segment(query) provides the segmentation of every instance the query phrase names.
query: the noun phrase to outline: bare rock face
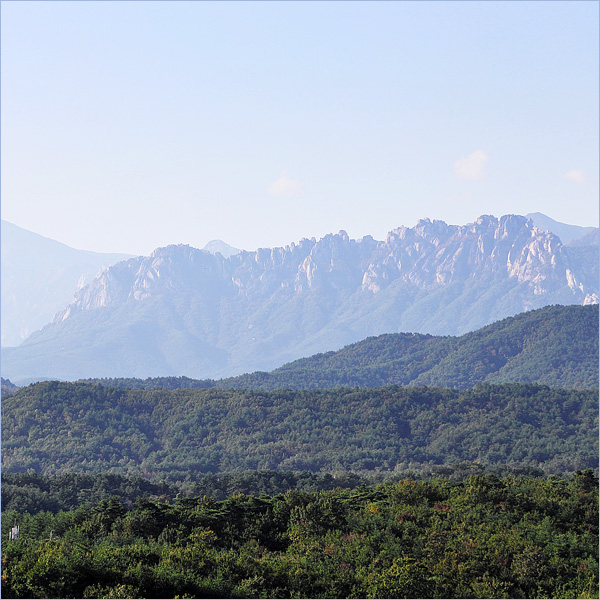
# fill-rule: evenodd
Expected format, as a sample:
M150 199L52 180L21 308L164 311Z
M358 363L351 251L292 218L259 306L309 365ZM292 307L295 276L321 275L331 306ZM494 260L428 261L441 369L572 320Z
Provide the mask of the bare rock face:
M388 256L369 265L363 280L363 287L376 292L398 279L411 283L422 289L431 289L470 279L486 278L492 275L528 285L535 295L558 291L566 286L574 292L578 303L584 301L580 294L584 289L574 273L577 269L573 266L567 251L555 235L538 230L531 222L522 217L510 215L498 220L489 216L482 216L473 224L462 227L446 226L442 221L420 221L414 229L400 228L389 233L386 242Z
M442 221L423 219L414 228L401 227L390 232L384 242L368 237L352 241L344 231L278 248L239 253L228 257L180 245L157 249L151 256L134 258L111 267L75 294L74 302L56 316L52 324L3 357L3 371L14 380L25 377L61 377L188 375L192 377L218 377L259 369L271 369L287 361L316 352L331 350L371 335L402 331L448 335L458 335L516 313L550 304L586 304L598 302L598 254L586 246L566 247L555 234L538 229L530 219L512 214L496 218L487 214L464 226L448 225ZM60 354L68 353L69 360L59 361Z

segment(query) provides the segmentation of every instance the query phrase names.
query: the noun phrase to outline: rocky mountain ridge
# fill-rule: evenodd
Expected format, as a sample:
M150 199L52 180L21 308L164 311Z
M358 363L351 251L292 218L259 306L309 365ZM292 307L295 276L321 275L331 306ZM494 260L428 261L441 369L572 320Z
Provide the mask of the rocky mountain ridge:
M148 257L139 257L108 269L75 295L74 303L54 317L54 322L64 320L74 311L116 305L131 299L141 301L158 291L185 289L199 292L208 285L217 285L224 293L235 291L243 295L260 290L263 294L286 288L298 293L323 286L341 289L369 291L376 294L398 281L426 290L491 273L505 273L509 279L529 284L534 295L559 292L572 295L572 303L590 304L598 301L598 293L583 286L584 276L577 273L579 267L556 235L540 230L522 217L511 215L498 219L483 215L475 223L461 227L446 225L443 221L423 219L413 228L401 227L390 232L384 242L377 242L370 235L360 240L351 240L345 231L328 235L318 241L305 239L284 248L260 249L255 252L242 252L229 258L204 253L186 245L174 245L157 249Z
M311 353L333 350L372 335L403 331L457 336L510 315L551 304L589 304L598 302L598 254L566 247L556 235L539 229L527 218L511 214L500 218L484 215L471 224L459 226L423 219L413 228L401 227L390 232L383 242L369 236L353 241L344 231L280 248L243 251L228 258L181 245L158 248L150 257L139 257L114 265L77 293L74 302L55 316L54 322L3 357L3 373L15 380L26 376L71 378L113 376L186 375L199 378L228 376L255 370L267 370ZM59 359L68 353L68 364Z

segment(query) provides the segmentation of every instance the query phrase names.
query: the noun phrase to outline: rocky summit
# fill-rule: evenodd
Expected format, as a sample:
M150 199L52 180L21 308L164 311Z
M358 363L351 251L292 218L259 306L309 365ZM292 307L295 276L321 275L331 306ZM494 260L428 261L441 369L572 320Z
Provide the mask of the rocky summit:
M598 250L565 246L555 234L538 229L529 218L510 214L500 218L486 215L465 226L448 225L442 221L423 219L412 228L401 227L390 232L384 242L367 236L359 240L350 239L344 231L319 239L304 239L283 248L243 251L228 258L180 244L157 249L150 257L138 257L113 265L76 294L74 302L55 316L54 321L18 347L3 350L2 374L13 381L46 377L65 379L96 377L182 375L201 378L233 375L248 371L272 369L288 361L317 352L333 350L372 335L403 331L456 336L517 313L551 304L589 304L598 302Z

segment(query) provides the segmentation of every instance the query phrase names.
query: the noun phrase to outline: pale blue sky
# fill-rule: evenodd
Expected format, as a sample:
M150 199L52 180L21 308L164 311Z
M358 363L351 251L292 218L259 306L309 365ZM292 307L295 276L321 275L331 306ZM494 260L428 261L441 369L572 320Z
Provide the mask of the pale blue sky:
M2 1L2 218L80 249L146 254L167 243L187 243L200 247L215 237L245 249L280 245L345 229L352 238L370 234L381 240L389 230L427 216L462 225L483 214L542 212L560 221L582 225L598 224L598 20L598 2L36 2Z

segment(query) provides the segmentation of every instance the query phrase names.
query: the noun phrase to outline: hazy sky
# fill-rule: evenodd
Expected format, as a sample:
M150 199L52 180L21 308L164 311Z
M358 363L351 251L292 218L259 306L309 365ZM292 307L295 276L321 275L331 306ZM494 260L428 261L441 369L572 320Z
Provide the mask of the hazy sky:
M149 254L157 246L184 242L199 247L216 237L243 249L280 245L345 229L352 238L370 234L381 240L390 229L429 217L460 225L485 214L542 212L567 224L594 225L598 223L599 2L542 2L55 2L5 1L1 2L2 218L23 227L81 249Z

